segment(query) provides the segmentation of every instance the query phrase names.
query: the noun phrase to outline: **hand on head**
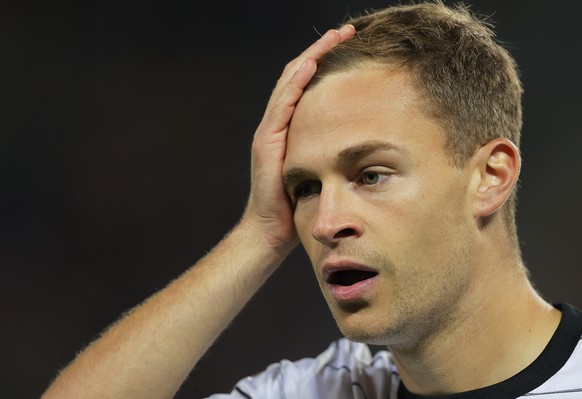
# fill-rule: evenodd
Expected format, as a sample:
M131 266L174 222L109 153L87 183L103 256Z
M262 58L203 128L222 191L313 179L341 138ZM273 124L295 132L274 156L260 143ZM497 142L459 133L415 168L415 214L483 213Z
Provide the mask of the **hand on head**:
M288 63L278 81L266 108L265 114L255 133L252 148L251 173L251 188L247 208L241 222L251 224L274 249L283 253L289 252L297 243L291 206L284 190L281 176L285 154L288 128L296 105L317 68L317 61L335 46L354 35L356 29L351 25L344 25L338 30L329 30L318 40L296 58Z

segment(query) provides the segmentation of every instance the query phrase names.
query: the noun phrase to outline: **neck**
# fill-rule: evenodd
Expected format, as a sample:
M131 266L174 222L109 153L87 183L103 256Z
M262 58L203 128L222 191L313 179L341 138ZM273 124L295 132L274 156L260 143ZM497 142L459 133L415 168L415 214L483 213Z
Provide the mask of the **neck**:
M541 353L556 329L561 316L560 312L541 299L531 285L520 264L515 261L513 265L501 264L480 276L463 303L455 313L451 322L442 330L414 345L389 346L404 384L411 392L425 395L463 392L495 384L513 376L533 362Z

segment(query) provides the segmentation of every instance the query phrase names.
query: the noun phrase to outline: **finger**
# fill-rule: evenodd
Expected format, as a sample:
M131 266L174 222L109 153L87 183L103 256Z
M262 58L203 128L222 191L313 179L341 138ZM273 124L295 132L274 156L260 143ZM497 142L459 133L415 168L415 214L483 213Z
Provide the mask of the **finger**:
M342 26L339 30L332 29L328 30L323 36L304 51L297 59L300 60L311 57L318 60L335 46L350 37L355 33L355 28L350 24Z
M353 25L349 24L345 24L338 29L338 32L340 36L340 41L342 42L352 37L356 33L356 29Z
M355 29L353 25L348 24L343 26L339 30L331 29L329 30L314 43L288 64L287 71L284 71L283 76L294 73L297 68L308 58L314 58L317 62L324 55L329 52L332 48L351 37L356 33Z
M318 40L314 43L296 58L287 64L272 94L272 99L278 99L285 87L291 76L293 76L297 70L300 64L301 65L309 58L313 58L317 61L324 55L330 51L336 45L348 39L354 35L356 31L353 25L346 24L338 30L330 29ZM271 110L272 106L271 102L267 107L267 113Z
M307 58L302 65L294 74L287 84L284 87L269 113L266 123L266 132L277 133L285 132L288 126L297 103L301 97L307 85L313 76L317 68L316 60L312 58Z

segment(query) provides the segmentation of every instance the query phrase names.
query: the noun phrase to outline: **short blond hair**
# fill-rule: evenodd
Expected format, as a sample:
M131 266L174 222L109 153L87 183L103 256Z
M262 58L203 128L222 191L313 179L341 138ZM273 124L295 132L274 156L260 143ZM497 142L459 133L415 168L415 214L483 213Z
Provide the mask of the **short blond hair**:
M449 7L438 1L434 2L394 6L345 21L355 26L357 35L337 46L320 60L317 71L308 88L315 86L327 75L360 67L369 63L409 69L413 83L425 100L424 109L427 115L442 125L446 133L445 142L446 150L454 166L462 167L478 148L496 138L501 137L507 138L519 147L522 122L521 98L523 91L515 61L506 49L496 41L491 25L477 17L464 5ZM516 196L515 189L507 203L505 215L512 236L516 239L515 216Z

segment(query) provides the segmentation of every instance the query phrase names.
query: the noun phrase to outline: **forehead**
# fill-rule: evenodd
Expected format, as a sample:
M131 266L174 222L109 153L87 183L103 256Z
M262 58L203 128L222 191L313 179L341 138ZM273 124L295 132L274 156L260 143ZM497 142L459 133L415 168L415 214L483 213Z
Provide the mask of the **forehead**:
M289 131L287 147L286 166L292 166L296 163L307 163L326 154L336 154L345 148L356 145L362 141L381 140L408 151L413 150L420 152L431 150L443 150L443 136L441 127L422 112L422 102L417 90L412 85L410 76L406 70L397 70L378 67L370 67L363 69L355 69L330 75L326 77L303 95L296 108Z

